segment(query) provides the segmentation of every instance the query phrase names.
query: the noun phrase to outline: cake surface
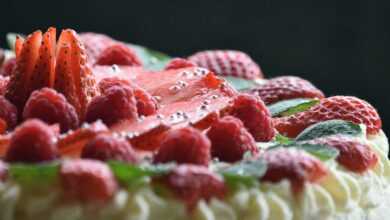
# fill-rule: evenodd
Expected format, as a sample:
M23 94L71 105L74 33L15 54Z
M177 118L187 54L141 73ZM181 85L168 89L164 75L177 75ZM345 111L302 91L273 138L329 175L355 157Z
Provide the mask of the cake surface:
M88 33L78 34L71 29L63 30L57 40L55 28L51 28L45 33L37 31L25 37L15 37L14 50L4 58L0 55L0 170L0 220L64 220L113 219L117 220L192 219L223 220L227 219L302 220L320 219L351 220L383 220L390 214L390 172L388 139L382 129L382 122L375 108L363 100L350 96L326 96L310 82L295 76L284 76L268 79L257 64L244 52L229 50L212 50L198 52L186 58L175 58L135 45L122 43L102 34Z

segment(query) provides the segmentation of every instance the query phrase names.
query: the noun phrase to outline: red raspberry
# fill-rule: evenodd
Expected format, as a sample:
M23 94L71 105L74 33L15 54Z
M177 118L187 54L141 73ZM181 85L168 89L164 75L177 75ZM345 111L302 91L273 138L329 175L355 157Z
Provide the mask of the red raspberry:
M180 58L175 58L171 60L170 61L167 65L166 64L165 70L179 69L181 68L192 67L196 67L196 64L186 59Z
M6 60L2 66L0 70L0 74L4 76L11 76L13 72L16 65L16 58L11 58L7 60Z
M339 155L336 160L342 165L348 169L355 172L362 173L374 167L378 162L378 157L374 151L372 150L370 146L352 137L339 135L330 136L313 140L310 143L327 145L335 148L339 150Z
M11 162L26 162L30 163L48 161L56 159L58 155L58 151L57 147L55 143L55 135L51 127L39 120L35 119L31 119L26 121L15 129L10 140L9 148L7 152L5 157L6 161Z
M306 181L312 182L316 182L318 181L327 174L327 169L321 161L314 157L301 150L282 148L271 150L266 151L262 156L267 164L267 170L265 174L261 179L264 181L274 182L273 183L279 182L284 179L287 179L291 182L292 190L296 193L301 191Z
M136 54L134 50L124 44L120 43L116 43L106 48L100 55L97 60L96 64L101 65L112 65L116 64L119 65L140 66L142 65L142 63Z
M250 93L259 96L267 105L283 100L299 98L316 98L321 99L325 97L321 90L317 89L313 84L306 80L299 77L291 76L280 76L282 77L277 77L266 81L265 84L251 90Z
M136 164L139 160L138 156L129 142L124 139L114 137L106 134L102 134L97 136L90 141L86 145L83 149L81 157L84 158L94 159L103 161L114 160L129 162Z
M8 168L6 164L2 161L0 159L0 181L5 181L8 175Z
M64 190L65 195L79 200L85 202L106 202L110 200L116 192L117 188L117 184L115 179L110 169L107 165L102 162L94 160L86 160L78 159L76 160L71 160L63 162L60 171L60 176L61 182Z
M50 88L42 88L44 89L37 90L32 93L26 104L24 108L23 115L23 119L37 118L49 124L59 123L62 132L77 128L79 124L78 116L75 109L72 105L68 103L65 97L61 94Z
M243 122L245 126L252 135L256 141L269 141L275 136L275 131L272 120L271 115L268 109L265 105L260 99L255 96L250 95L246 94L242 94L237 96L234 100L232 109L230 114L238 118Z
M8 128L13 128L16 126L18 119L17 121L18 115L17 108L3 96L0 96L0 118L4 120L5 121L7 125L5 126Z
M259 152L255 141L251 135L245 128L242 122L238 119L232 116L226 116L213 123L210 129L208 130L207 135L210 140L212 144L211 151L212 156L218 158L223 161L230 162L235 162L243 159L244 154L248 151L255 155Z
M104 94L106 90L114 86L127 86L133 89L134 95L136 99L137 103L137 111L139 115L142 115L147 116L155 114L157 110L157 104L156 102L150 94L138 86L126 80L115 77L110 77L112 78L106 78L100 81L98 86L99 86L100 91Z
M171 190L172 190L177 197L185 202L190 210L196 207L197 202L202 199L208 201L213 198L217 198L222 199L225 195L227 190L224 184L223 179L215 174L205 167L192 165L180 165L174 169L171 173L159 180Z
M136 100L133 92L131 88L127 87L118 86L114 86L107 90L106 93L99 96L93 98L89 105L87 109L86 116L86 122L93 122L100 119L107 125L112 125L115 123L125 119L134 120L138 118L137 110L136 105Z
M231 76L246 78L248 79L263 78L263 74L259 66L246 54L240 51L230 50L210 50L206 51L203 51L196 53L187 59L192 62L201 67L207 68L213 72L218 75Z
M190 127L184 127L186 128L177 129L168 131L166 135L162 139L160 147L157 153L154 158L154 162L157 163L176 162L180 164L184 164L184 163L201 165L208 166L210 159L210 142L206 135L205 135L200 131L194 128Z
M82 33L79 35L80 39L81 40L85 47L88 58L88 62L94 65L96 61L102 52L108 47L112 45L118 43L115 40L105 35L96 33L89 32L87 33Z
M4 77L0 75L0 95L3 95L1 96L5 95L5 94L7 90L8 85L10 78L8 77Z
M274 119L275 128L282 134L289 137L295 137L302 131L309 126L318 122L336 119L345 120L357 124L362 124L366 125L368 134L374 134L378 133L382 126L381 120L375 108L365 101L355 97L349 96L334 96L328 98L322 99L319 104L306 111L289 116Z

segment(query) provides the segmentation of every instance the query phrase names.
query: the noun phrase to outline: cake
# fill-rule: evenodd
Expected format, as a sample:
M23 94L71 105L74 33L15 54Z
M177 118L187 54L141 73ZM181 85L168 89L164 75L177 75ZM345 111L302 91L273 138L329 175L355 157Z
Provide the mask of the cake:
M45 32L37 31L27 36L10 36L12 51L0 50L0 220L82 220L86 219L141 220L154 219L261 220L309 220L314 219L357 220L384 220L390 215L390 169L388 157L389 145L376 109L366 101L352 96L327 96L310 82L297 76L281 76L267 79L259 66L247 53L234 50L210 50L197 52L185 58L174 58L138 45L121 42L103 34L89 33L78 34L72 29L62 30L57 40L55 27Z

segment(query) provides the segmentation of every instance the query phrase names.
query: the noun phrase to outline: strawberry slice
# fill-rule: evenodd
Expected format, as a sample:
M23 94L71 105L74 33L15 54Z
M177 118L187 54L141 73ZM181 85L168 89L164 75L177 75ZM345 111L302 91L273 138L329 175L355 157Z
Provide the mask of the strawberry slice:
M15 55L18 57L19 56L23 46L24 40L21 36L17 35L19 36L16 36L15 47Z

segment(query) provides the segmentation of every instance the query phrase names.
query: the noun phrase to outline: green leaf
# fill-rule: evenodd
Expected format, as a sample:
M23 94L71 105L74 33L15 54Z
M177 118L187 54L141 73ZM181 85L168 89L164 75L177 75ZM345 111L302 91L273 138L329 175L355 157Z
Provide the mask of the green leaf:
M346 135L357 136L363 133L363 130L361 126L348 121L340 120L330 120L328 121L320 122L308 127L303 131L296 137L296 141L304 141L322 137L327 136L338 134L342 134Z
M258 159L254 160L243 160L228 167L223 168L218 171L224 178L226 182L230 185L236 185L239 183L250 186L257 184L259 178L260 178L265 174L267 167L265 162L261 159Z
M139 45L130 44L130 45L135 51L140 58L145 68L151 70L162 70L165 66L171 59L171 57L163 53L156 51L150 49Z
M267 149L270 150L276 149L281 147L290 148L294 148L303 150L312 155L323 161L325 161L330 160L335 158L339 155L339 151L335 148L325 145L304 143L295 142L285 145L276 145L269 148Z
M56 163L38 164L12 164L9 168L9 173L11 180L23 185L28 186L45 186L53 184L58 179L59 167L59 163L55 162Z
M272 117L281 116L287 116L292 115L296 113L308 110L310 108L315 105L319 103L319 100L315 99L306 99L301 98L297 99L294 99L281 101L270 105L268 107L271 113Z
M287 137L280 134L277 134L275 137L275 142L279 143L280 144L289 144L293 142L293 140Z
M259 85L258 84L256 81L252 80L245 79L237 77L226 76L224 77L223 77L231 86L237 90L245 90L253 88Z

